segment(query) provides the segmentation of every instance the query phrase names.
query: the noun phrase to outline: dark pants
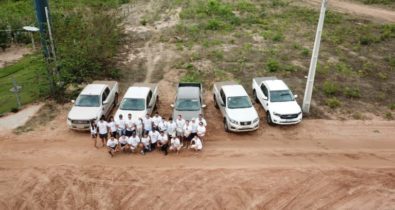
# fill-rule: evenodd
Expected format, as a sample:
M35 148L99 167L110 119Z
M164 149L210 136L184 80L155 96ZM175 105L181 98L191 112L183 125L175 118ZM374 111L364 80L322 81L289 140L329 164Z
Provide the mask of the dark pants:
M198 134L196 133L191 133L187 138L188 141L190 141Z
M133 133L137 132L135 130L129 131L131 130L126 130L126 134L124 134L128 137L132 136L133 134Z
M166 155L167 155L168 145L169 144L165 144L163 145L162 145L160 150L164 152L165 154Z
M151 146L151 151L155 149L156 147L156 143L152 143Z

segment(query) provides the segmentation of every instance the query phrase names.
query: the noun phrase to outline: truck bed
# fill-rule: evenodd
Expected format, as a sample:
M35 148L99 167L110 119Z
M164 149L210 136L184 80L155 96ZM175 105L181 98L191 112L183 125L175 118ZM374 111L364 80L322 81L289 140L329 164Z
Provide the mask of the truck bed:
M115 81L93 81L92 84L104 84L109 86L109 87L111 91L117 82Z
M152 91L154 92L158 85L157 83L143 83L139 82L141 83L135 83L131 86L134 87L147 87L151 89L151 91Z
M277 77L274 76L270 77L256 77L252 79L259 85L264 81L271 80L277 80Z

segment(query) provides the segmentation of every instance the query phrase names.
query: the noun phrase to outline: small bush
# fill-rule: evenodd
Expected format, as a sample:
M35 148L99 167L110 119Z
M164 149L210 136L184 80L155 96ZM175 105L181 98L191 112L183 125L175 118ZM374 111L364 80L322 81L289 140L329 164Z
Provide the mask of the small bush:
M266 63L266 66L269 72L275 72L279 70L280 69L280 65L278 61L273 59L269 59Z
M210 19L207 23L206 27L204 28L207 30L219 30L223 28L224 26L223 22L216 19Z
M324 94L327 96L332 96L337 94L340 88L338 84L336 83L334 83L330 81L325 81L322 87L323 89Z
M343 90L344 95L350 98L360 98L360 89L357 87L345 87Z
M380 72L377 74L378 78L380 78L382 80L387 80L388 78L387 74L383 73L384 72Z
M307 48L303 48L302 51L302 53L301 53L304 57L308 57L310 54L310 50Z
M280 32L275 33L272 37L272 41L278 42L284 40L284 35Z
M333 97L325 100L325 104L331 108L332 109L334 109L340 106L341 106L341 102L335 97Z
M11 110L11 112L16 113L19 111L19 108L13 107Z
M393 103L389 105L389 109L394 110L395 110L395 103Z
M393 120L394 118L391 112L386 112L385 115L385 119L389 120Z

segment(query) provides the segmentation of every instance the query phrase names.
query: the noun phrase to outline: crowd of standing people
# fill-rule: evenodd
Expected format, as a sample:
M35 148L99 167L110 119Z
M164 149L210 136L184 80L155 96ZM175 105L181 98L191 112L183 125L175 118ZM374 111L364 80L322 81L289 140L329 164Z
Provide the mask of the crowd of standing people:
M106 146L108 148L108 152L112 158L116 152L126 152L133 153L138 152L142 154L156 150L162 151L166 156L170 150L170 152L175 152L178 154L183 149L188 149L196 151L201 151L203 148L203 143L206 131L207 122L200 113L198 118L192 118L191 121L183 119L183 115L178 115L176 120L171 117L167 120L161 117L157 111L152 117L148 114L144 117L136 119L133 119L131 114L127 115L125 119L121 113L116 120L111 116L107 122L103 116L98 122L92 121L90 127L91 136L94 143L94 147L98 148L97 138L99 137L102 143L102 147Z

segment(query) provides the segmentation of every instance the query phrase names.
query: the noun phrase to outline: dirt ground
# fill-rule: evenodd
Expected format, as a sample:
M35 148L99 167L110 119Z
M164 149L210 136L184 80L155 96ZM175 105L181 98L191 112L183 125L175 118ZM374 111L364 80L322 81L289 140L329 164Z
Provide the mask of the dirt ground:
M20 59L25 55L31 53L32 50L29 48L24 47L20 46L13 46L9 48L8 47L5 51L1 51L0 49L0 68L7 66Z
M105 148L95 149L88 133L70 131L66 126L67 113L70 108L70 104L57 108L58 116L45 125L37 127L34 131L18 134L6 129L0 131L0 209L218 209L393 209L395 205L395 122L376 120L359 121L315 120L307 119L297 126L266 126L263 110L257 105L261 118L261 128L255 132L238 134L224 132L220 113L214 108L209 89L205 93L207 106L205 113L208 123L208 132L203 151L199 153L184 151L179 155L171 154L167 156L155 151L144 156L137 154L117 154L114 158L110 157ZM158 20L153 27L137 26L142 13L130 17L126 30L136 35L132 37L133 43L125 46L124 65L130 67L129 71L139 71L140 66L145 66L146 72L145 78L132 78L130 74L122 79L121 87L125 87L132 81L159 81L160 90L159 111L164 117L170 117L170 105L174 99L176 83L180 77L181 72L166 65L179 59L174 50L163 44L155 42L158 31L176 24L178 11L165 22ZM149 8L137 6L129 9L139 11Z

